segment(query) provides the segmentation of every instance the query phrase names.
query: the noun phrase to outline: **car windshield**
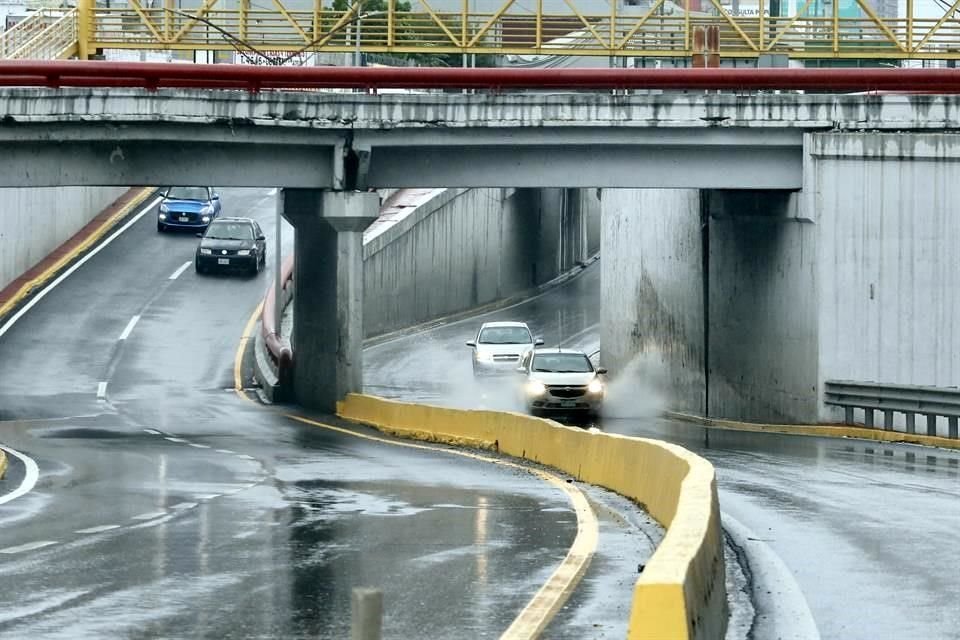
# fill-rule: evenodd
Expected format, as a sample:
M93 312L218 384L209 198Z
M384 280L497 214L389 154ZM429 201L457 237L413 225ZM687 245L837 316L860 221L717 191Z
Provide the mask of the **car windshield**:
M585 373L592 372L593 368L589 360L584 354L578 353L546 353L535 355L532 370L536 372L567 373Z
M488 327L483 329L479 334L478 342L484 344L530 344L533 342L529 331L525 327L511 326L505 326L503 327Z
M207 238L233 240L248 240L253 239L253 233L250 225L241 223L215 222L210 226L206 236Z
M166 198L170 199L193 200L199 200L206 201L210 199L209 193L207 187L172 187L168 189Z

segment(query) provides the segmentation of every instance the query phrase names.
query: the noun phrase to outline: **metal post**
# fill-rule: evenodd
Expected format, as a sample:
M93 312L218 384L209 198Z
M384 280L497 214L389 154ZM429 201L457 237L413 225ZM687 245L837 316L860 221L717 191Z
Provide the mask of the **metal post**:
M926 414L927 430L927 435L932 436L937 436L937 416L934 414Z
M281 298L282 286L282 258L281 253L282 241L281 237L282 233L282 224L283 220L282 216L284 192L283 188L278 188L277 191L275 219L275 244L274 289L275 293L274 302L274 325L278 334L282 335L282 331L281 327L283 307Z
M383 607L382 592L377 589L361 587L352 589L351 606L351 640L381 640Z
M894 420L894 412L891 410L884 410L884 430L888 431L893 430Z
M361 66L361 52L360 48L361 44L361 28L363 15L358 11L355 27L355 45L354 66L358 67Z
M915 424L916 413L906 413L906 429L907 433L912 434L916 433Z
M948 418L948 438L958 439L958 417L954 416Z
M864 425L871 428L874 427L874 409L870 408L864 408Z

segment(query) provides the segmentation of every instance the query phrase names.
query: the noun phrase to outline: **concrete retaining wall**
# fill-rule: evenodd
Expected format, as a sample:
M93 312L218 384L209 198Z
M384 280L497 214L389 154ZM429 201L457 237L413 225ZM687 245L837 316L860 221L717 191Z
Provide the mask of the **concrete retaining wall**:
M513 296L558 276L599 249L599 202L594 191L547 189L449 189L438 194L397 223L364 244L364 335L371 337Z
M728 619L722 534L714 468L710 463L678 446L654 440L587 431L520 414L491 411L458 410L398 402L352 394L338 405L338 416L371 425L397 436L464 445L493 447L501 453L538 462L565 472L584 482L606 487L643 505L649 514L668 529L663 539L635 585L627 638L723 639Z
M953 133L925 134L816 134L809 137L805 188L807 208L815 213L819 232L819 378L864 381L935 386L960 386L960 227L960 135ZM843 410L822 405L819 418L829 421L839 420Z
M16 189L0 189L0 290L47 256L62 243L68 239L121 195L127 192L128 188L91 188L66 187L62 188Z

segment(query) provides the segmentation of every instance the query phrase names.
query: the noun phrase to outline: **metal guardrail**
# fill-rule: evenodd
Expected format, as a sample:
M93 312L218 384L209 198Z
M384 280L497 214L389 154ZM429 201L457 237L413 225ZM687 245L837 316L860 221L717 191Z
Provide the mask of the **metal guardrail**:
M67 59L76 55L78 51L78 13L76 9L56 12L44 11L39 30L32 30L32 37L23 42L19 42L17 47L3 54L3 58L12 59L35 60L60 60Z
M854 424L854 410L864 411L864 427L875 427L875 411L883 411L883 429L893 430L895 413L905 414L906 433L916 433L916 419L918 415L925 416L927 435L937 436L937 417L946 418L948 438L958 439L958 420L960 416L960 387L930 387L906 385L896 385L866 382L827 380L825 384L825 404L843 407L845 424Z

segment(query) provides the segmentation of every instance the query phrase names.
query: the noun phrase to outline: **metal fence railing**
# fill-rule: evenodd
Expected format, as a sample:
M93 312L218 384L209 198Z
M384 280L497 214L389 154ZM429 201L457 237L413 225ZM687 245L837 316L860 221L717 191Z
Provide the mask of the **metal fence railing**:
M78 9L60 10L43 9L34 13L8 30L0 34L0 59L56 60L69 58L77 53L78 43Z
M825 384L824 402L829 405L843 407L845 424L855 424L855 411L863 413L863 426L874 428L878 426L875 421L877 411L882 412L883 420L882 429L894 430L897 414L903 414L906 433L916 433L916 419L918 415L925 418L927 435L938 436L938 422L946 422L946 436L957 440L960 415L960 387L932 387L848 381L827 380Z

